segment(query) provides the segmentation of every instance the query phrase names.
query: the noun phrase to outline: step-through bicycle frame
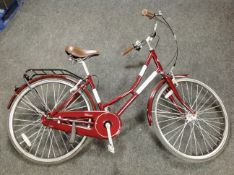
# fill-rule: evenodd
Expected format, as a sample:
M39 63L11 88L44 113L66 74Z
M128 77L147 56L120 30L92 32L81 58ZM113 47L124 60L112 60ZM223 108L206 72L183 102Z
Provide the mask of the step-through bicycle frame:
M179 101L189 112L193 113L192 109L185 103L177 91L171 76L170 76L164 72L156 53L154 49L152 49L149 54L140 72L137 76L135 81L127 92L124 93L104 103L102 103L99 96L94 83L92 76L89 72L87 67L84 61L81 61L87 75L85 83L81 84L78 83L79 87L76 89L74 93L73 93L52 111L51 111L50 115L53 116L55 115L69 103L74 100L74 94L79 93L79 91L84 89L88 86L90 86L92 90L94 96L100 110L105 112L106 108L112 105L130 94L132 95L124 104L118 111L116 114L119 116L124 112L141 93L155 78L159 73L165 81L166 84L167 82L169 87L173 92L175 96ZM153 59L154 62L156 66L156 68L146 80L142 83L140 87L138 87L146 70L152 59ZM182 112L182 109L177 105L173 96L168 97L178 110Z

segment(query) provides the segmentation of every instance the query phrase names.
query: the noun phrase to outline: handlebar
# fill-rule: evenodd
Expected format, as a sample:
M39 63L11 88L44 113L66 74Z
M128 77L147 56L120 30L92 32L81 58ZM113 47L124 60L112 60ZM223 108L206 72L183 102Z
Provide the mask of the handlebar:
M152 12L147 9L143 9L142 11L142 15L145 16L146 16L150 19L154 18L156 16L155 13Z
M141 41L136 41L136 43L131 45L131 46L128 47L123 50L122 55L123 56L127 55L129 53L133 50L134 50L134 49L139 51L145 43L148 43L149 47L151 48L148 42L151 41L152 41L152 39L156 36L156 32L157 24L156 22L154 29L154 33L153 33L148 37L147 37L148 39L143 40L140 42ZM148 17L150 19L152 19L156 17L157 16L161 15L161 11L160 14L156 14L150 11L151 10L143 9L142 11L142 15Z
M122 55L123 56L125 56L126 55L134 49L134 45L132 45L128 47L123 50Z
M122 53L123 56L126 55L132 51L133 49L138 51L146 44L148 45L149 49L149 50L153 50L153 48L151 45L152 40L157 36L158 36L157 33L156 33L158 21L164 24L168 28L170 29L172 35L173 35L175 42L176 46L176 50L175 54L172 59L167 66L169 66L172 62L174 59L173 67L175 67L178 56L178 43L176 37L176 36L173 30L169 24L163 16L162 12L159 9L158 13L156 13L152 12L147 9L143 9L142 12L142 16L145 16L149 18L150 19L155 19L154 31L145 39L141 41L136 41L136 43L132 45L125 49L124 50ZM158 40L155 47L156 48L158 44L158 42L160 38L158 37Z

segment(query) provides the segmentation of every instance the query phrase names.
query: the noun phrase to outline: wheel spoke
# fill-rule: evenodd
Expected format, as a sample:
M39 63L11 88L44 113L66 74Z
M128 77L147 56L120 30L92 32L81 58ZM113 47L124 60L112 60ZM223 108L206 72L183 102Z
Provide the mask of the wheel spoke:
M160 105L164 107L172 110L176 112L180 112L176 109L174 109L168 106L166 106L160 103L157 103Z
M50 142L49 150L48 153L47 158L51 158L49 157L50 155L50 153L52 149L53 137L53 130L51 130L51 134L52 133L49 138Z
M189 136L188 142L187 140L187 145L186 145L184 153L188 152L187 151L188 145L190 141L194 127L194 123L193 125Z
M74 100L70 105L66 106L66 108L63 110L66 111L69 110L70 108L72 108L73 105L73 109L75 106L80 105L82 102L86 102L83 100L75 104L75 102L77 102L81 96L80 96ZM75 105L74 105L75 104Z
M64 140L62 135L60 130L59 132L60 136L66 150L66 152L69 152Z
M49 129L47 138L45 143L44 146L41 156L41 159L43 157L47 144L48 140L49 140L52 129Z
M53 108L52 111L59 105L57 104L60 104L63 99L67 96L67 94L71 93L69 92L68 92L64 93L64 94L58 102L59 103L55 103Z
M81 106L77 108L78 107L71 108L66 111L71 111L75 109L80 109L87 108L86 104L85 106Z
M24 127L20 128L14 132L16 133L28 127L29 126L31 126L35 123L39 123L40 125L39 121L40 123L40 119L37 120L29 124L26 124ZM34 125L33 127L37 126L38 125ZM15 125L14 124L14 126L15 126Z
M211 120L205 119L198 119L201 120L205 121L209 123L211 123L209 122L217 124L224 125L225 123Z
M161 100L162 100L174 106L176 105L168 100L166 100L162 98ZM182 106L177 105L180 107L184 109L186 109Z
M48 111L51 111L50 107L48 105L48 92L49 88L47 83L46 85L46 89L45 96L45 103L47 107Z
M184 130L186 127L188 123L188 122L185 121L184 126L181 131L180 133L173 144L174 147L177 142L179 138L181 138L180 141L178 150L180 150L181 142L183 137L184 131Z
M56 137L54 137L55 143L58 148L60 154L62 154L62 152L59 145L57 140Z
M179 116L185 114L183 113L177 113L163 110L159 110L155 111L151 111L155 113L166 114L179 115Z
M181 119L181 117L177 117L173 118L172 116L172 118L165 120L157 122L160 123L164 123L172 120Z
M206 132L206 134L210 139L213 143L213 144L217 146L217 142L216 144L214 140L215 138L218 142L219 141L221 140L208 132L203 128L201 126L202 132L203 130L205 134ZM214 138L214 139L213 140L213 138Z
M35 134L37 134L38 131L35 131L34 133L29 136L28 135L28 139L32 138ZM21 144L26 141L24 140L19 143ZM22 136L21 135L17 137L18 139ZM24 133L24 134L28 134L26 133L28 132Z
M34 113L24 112L15 112L15 114L24 115L25 118L25 115L35 116L39 116L39 114L38 113Z
M191 105L191 101L189 91L188 83L186 82L187 91L188 99L188 103L190 107Z
M212 94L203 104L197 111L200 111L204 106L210 99L211 98L214 96Z
M46 105L42 99L42 98L39 93L34 87L30 92L35 98L35 99L39 99L41 105L45 107L46 108L47 108ZM26 97L26 96L25 95L25 97Z
M70 105L66 106L65 110L66 110L72 107L72 105L75 105L73 104L78 105L81 103L86 101L83 100L81 101L76 104L74 103L77 102L80 98L82 96L80 96L74 100Z
M223 111L218 111L206 112L202 111L204 112L198 112L199 116L204 115L202 114L206 114L219 113L223 113Z
M27 122L35 122L33 120L29 120L16 118L15 117L14 121L18 121Z
M196 112L197 110L197 102L201 93L203 89L203 87L202 87L197 95L197 93L196 94L196 98L192 106L191 107L192 109L195 103L196 105ZM197 86L197 91L198 93L198 84Z
M164 134L164 136L165 136L175 131L184 125L185 124L181 124L181 125L170 131Z
M166 116L168 115L158 114L158 117L163 118L175 119L176 118L182 118L185 116L179 116L175 115L174 117L174 115ZM185 119L186 118L184 118L184 119Z
M56 93L54 85L54 82L52 86L53 88L53 94L54 102L54 106L56 106L57 102Z
M19 106L16 107L19 109L30 111L35 113L36 114L40 114L38 112L32 109L26 108Z
M199 123L197 124L199 125L194 124L199 128L200 133L202 136L204 144L206 148L207 153L209 153L209 148L208 150L207 143L209 145L207 142L207 141L202 131L202 129Z
M199 147L200 151L202 154L203 156L203 153L200 146L199 142L197 140L196 135L194 129L193 131L193 135L195 146L195 151L196 155L198 155L198 151L197 147ZM195 128L195 123L194 126Z
M169 138L168 139L169 143L178 133L182 132L180 131L183 130L183 127L181 130L179 129ZM180 134L179 133L179 135L180 135ZM173 143L173 145L174 145L174 144Z
M182 118L178 119L175 121L166 125L161 128L162 130L168 127L169 126L170 126L183 119L180 119Z
M192 106L193 102L193 84L191 83L190 82L191 86L191 94L190 92L191 96L191 103L190 108Z
M37 133L37 134L35 138L32 143L32 147L31 145L29 152L30 153L35 144L38 137L43 126L41 126Z
M44 114L44 112L34 105L32 103L28 98L28 97L25 96L26 100L22 99L23 100L29 105L39 114L45 115Z
M203 95L202 99L200 101L197 105L198 110L197 108L196 110L197 112L200 107L199 106L201 103L205 98L208 92L208 89L205 94L206 95Z
M63 94L66 88L66 87L65 85L62 91L58 97L58 101L61 101L61 96L62 98L64 94ZM65 93L66 95L66 92Z
M40 86L41 90L41 95L42 93L41 97L44 105L47 111L48 110L49 111L50 110L47 104L44 93L43 86Z
M23 133L26 134L28 133L38 126L42 124L40 123L39 121L37 125L35 125L29 129L25 130L27 131ZM21 135L20 134L17 138L18 140L20 136L21 138ZM25 126L24 130L26 128ZM14 132L17 133L17 131Z
M35 155L36 156L41 143L42 139L44 135L45 129L45 127L43 127L43 131L39 142L36 150Z
M205 124L211 128L218 134L222 136L222 134L220 134L220 132L216 129L222 130L223 130L223 129L217 126L207 122L208 121L202 120L204 119L199 119L199 121L201 121L205 123Z
M209 110L217 108L222 106L218 105L210 108L204 109L206 110L198 111L199 115L200 114L204 113L205 111L209 111Z

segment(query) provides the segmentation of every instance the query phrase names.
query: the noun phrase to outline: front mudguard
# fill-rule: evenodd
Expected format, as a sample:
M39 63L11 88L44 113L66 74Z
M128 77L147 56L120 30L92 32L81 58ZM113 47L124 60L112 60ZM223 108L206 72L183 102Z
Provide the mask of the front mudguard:
M163 77L160 81L155 87L152 91L150 96L148 100L147 107L147 116L149 125L151 126L153 122L152 113L153 99L154 101L155 96L157 93L166 82L166 81ZM177 74L173 76L176 78L181 78L189 76L189 74Z
M49 75L44 75L33 78L26 83L22 84L20 87L16 88L15 87L15 91L14 93L10 99L7 106L7 109L10 109L13 103L18 95L19 94L29 85L36 82L44 79L53 78L57 78L73 82L73 83L77 83L76 80L71 78L67 76L61 75L51 74L47 74ZM86 94L90 101L94 111L95 109L96 111L96 106L95 104L92 96L87 89L84 89L84 93Z

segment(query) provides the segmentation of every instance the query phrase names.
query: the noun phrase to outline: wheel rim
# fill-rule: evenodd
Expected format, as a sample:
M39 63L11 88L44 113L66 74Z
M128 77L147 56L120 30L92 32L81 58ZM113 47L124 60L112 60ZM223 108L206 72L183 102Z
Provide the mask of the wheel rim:
M228 120L226 111L222 102L215 92L205 84L200 82L196 80L188 79L182 79L178 81L178 86L177 88L183 99L197 114L193 115L188 112L181 114L178 110L172 103L169 99L165 99L165 96L167 87L164 87L159 93L156 101L154 114L155 114L156 123L160 136L159 136L170 150L175 153L181 157L186 158L192 160L203 160L208 159L214 156L221 151L227 139L229 126L228 125ZM179 106L184 109L181 105Z
M70 88L74 86L72 83L66 81L60 80L45 80L31 85L32 89L37 89L34 92L30 91L30 88L25 89L19 96L16 100L12 107L10 114L9 125L10 135L15 147L22 153L27 157L33 160L44 163L51 163L61 161L66 159L73 155L81 146L87 137L76 135L75 139L75 143L71 144L69 142L70 135L62 131L56 130L51 129L46 127L41 123L40 118L41 116L36 109L37 108L43 111L49 112L57 106L62 100L66 98L69 93ZM68 111L77 110L90 110L90 104L89 104L86 96L81 92L79 97L74 101L67 106L64 110Z

